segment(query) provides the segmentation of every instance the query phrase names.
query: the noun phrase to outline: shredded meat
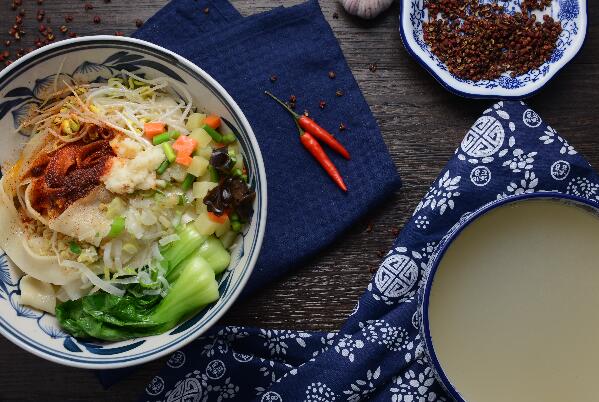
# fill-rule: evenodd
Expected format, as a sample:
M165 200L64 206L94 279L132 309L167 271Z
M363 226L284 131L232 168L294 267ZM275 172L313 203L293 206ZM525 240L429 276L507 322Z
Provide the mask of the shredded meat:
M110 167L108 163L115 154L109 142L112 135L106 135L102 129L102 135L96 137L97 139L90 142L89 137L66 145L53 152L38 156L28 171L24 174L23 178L32 178L30 201L33 208L42 215L51 218L58 216L74 202L90 193L100 183L100 179Z

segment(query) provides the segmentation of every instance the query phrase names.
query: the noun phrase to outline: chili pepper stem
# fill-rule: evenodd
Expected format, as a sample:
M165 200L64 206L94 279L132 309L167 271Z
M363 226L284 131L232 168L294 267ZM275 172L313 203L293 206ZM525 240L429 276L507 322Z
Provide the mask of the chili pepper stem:
M293 116L296 121L300 118L300 115L295 112L290 108L281 100L275 96L270 92L269 91L265 91L265 93L273 99L283 107Z

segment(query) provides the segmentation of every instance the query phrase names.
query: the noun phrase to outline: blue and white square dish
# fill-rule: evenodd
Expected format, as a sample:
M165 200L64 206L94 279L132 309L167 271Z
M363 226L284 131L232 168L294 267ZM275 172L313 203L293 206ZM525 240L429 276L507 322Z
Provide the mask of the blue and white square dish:
M450 73L444 63L439 60L431 51L423 39L423 22L427 20L428 14L424 4L425 0L400 0L400 32L402 41L407 51L444 87L452 93L469 98L522 99L533 95L555 76L580 50L585 40L587 29L587 0L553 0L551 6L544 12L562 23L563 30L558 40L556 49L550 60L539 67L521 75L512 78L508 73L494 80L485 80L475 81L458 78ZM519 11L520 0L500 0L496 1L482 0L483 3L497 2L510 12Z

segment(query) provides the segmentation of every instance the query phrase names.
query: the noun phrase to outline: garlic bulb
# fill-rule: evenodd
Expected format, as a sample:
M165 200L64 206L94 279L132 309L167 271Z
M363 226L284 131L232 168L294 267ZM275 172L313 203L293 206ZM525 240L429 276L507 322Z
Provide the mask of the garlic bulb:
M349 14L358 16L358 17L366 19L372 19L378 16L382 12L386 10L393 2L393 0L340 0L340 1L344 8Z

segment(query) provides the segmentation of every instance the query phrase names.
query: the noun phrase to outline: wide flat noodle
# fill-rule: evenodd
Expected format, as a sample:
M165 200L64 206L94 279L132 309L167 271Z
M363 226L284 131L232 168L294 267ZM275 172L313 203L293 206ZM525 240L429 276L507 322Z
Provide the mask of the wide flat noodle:
M14 193L10 196L5 191L5 176L0 181L0 227L3 229L0 232L0 246L20 270L38 280L51 283L57 285L63 285L72 281L81 281L80 274L76 269L60 266L56 256L41 256L33 252L28 245L26 237L25 230L22 226L20 218L12 200Z
M90 192L87 196L76 201L57 217L49 221L48 226L50 229L85 242L98 246L103 238L110 229L111 222L100 209L100 204L110 202L111 196L109 192L101 186L99 186Z
M40 281L26 274L21 280L20 285L20 289L21 293L20 298L20 303L26 305L30 306L55 315L56 299L55 292L53 287L51 284Z

